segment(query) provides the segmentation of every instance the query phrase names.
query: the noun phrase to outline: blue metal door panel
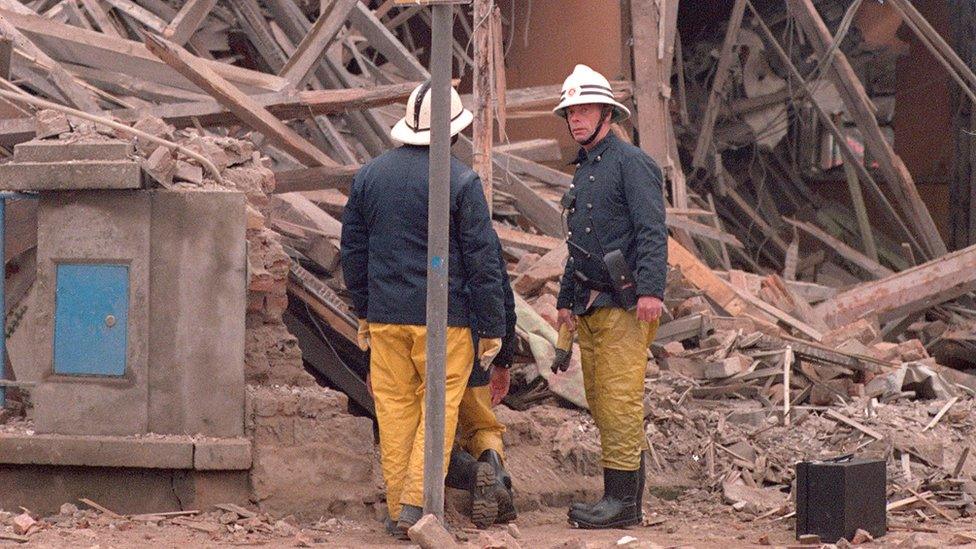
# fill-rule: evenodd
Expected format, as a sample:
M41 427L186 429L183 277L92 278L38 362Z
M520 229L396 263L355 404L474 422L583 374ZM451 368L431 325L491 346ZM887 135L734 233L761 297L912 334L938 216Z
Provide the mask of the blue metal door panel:
M116 376L124 376L126 363L129 280L128 265L98 264L65 264L57 265L56 281L54 355L54 372L58 374Z

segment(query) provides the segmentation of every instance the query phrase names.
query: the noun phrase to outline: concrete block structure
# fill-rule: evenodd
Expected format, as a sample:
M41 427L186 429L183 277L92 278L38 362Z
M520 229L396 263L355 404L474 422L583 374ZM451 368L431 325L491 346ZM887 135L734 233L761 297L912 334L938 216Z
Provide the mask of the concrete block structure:
M246 292L246 261L244 196L234 191L82 191L42 193L38 213L38 256L35 370L43 377L35 390L36 432L72 435L128 435L149 433L235 437L243 436L244 398L243 347Z

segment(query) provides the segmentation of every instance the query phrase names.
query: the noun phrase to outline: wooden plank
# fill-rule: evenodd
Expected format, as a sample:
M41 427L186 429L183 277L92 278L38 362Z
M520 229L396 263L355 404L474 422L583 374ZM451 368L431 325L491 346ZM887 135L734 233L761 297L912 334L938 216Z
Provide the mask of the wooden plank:
M788 218L784 218L786 222L800 229L816 238L847 260L868 272L875 278L883 278L892 274L893 271L885 267L844 243L830 235L821 229L811 224Z
M878 280L858 285L815 307L831 327L838 327L858 319L876 315L883 322L924 310L963 295L976 288L976 245L974 245Z
M719 58L708 99L693 157L692 164L694 168L707 168L713 153L712 149L712 136L716 120L725 97L724 87L727 80L733 59L733 51L742 22L746 5L745 0L736 0L731 12Z
M711 221L714 227L720 231L725 232L720 218L717 212L712 194L710 192L707 196L708 200L708 204L711 211L714 214ZM727 246L723 243L720 242L720 247L722 263L726 270L731 270L731 263Z
M507 227L495 221L494 227L501 243L505 246L513 246L531 252L543 255L555 248L564 245L564 241L560 239L542 235L533 234Z
M493 54L494 50L492 43L494 34L492 29L494 4L493 0L475 0L473 8L474 27L473 31L474 61L473 75L474 117L472 128L473 146L472 167L481 179L489 209L493 207L493 171L492 152L494 137L494 106L493 102L494 82L492 78Z
M878 440L883 440L884 436L876 431L867 427L859 422L848 417L832 409L828 409L825 414L830 418L838 422L843 423Z
M927 431L936 425L941 419L956 402L958 402L959 398L958 396L951 398L937 413L933 418L922 430L923 432Z
M724 184L720 189L722 195L730 200L743 213L747 216L752 223L760 229L777 249L780 255L785 256L788 245L779 235L775 229L756 211L751 202L743 198L735 188L737 184L731 174L722 165L720 156L715 156L715 163L716 175Z
M165 22L155 14L136 4L130 0L103 0L115 8L136 20L155 32L162 33L166 26Z
M217 0L187 0L180 9L178 13L162 31L163 36L176 44L183 45L187 43L216 4Z
M4 37L0 39L0 77L6 80L11 80L11 70L13 47L12 39Z
M0 37L9 39L16 49L20 50L30 57L47 72L49 78L54 85L64 96L70 105L84 111L92 113L100 113L101 109L94 94L83 86L56 61L49 56L22 32L15 19L4 14L0 14Z
M544 182L564 190L568 190L569 186L572 182L573 176L564 172L549 167L539 163L512 155L503 151L496 151L492 156L495 163L502 167L505 171L525 174Z
M99 0L81 0L83 6L94 21L98 28L104 33L113 37L122 38L122 36L112 20L108 13L102 5Z
M330 189L338 189L347 195L355 175L361 166L324 166L320 167L275 172L276 185L273 194L279 194L304 191L310 191Z
M150 102L173 103L212 101L208 95L147 80L117 71L90 67L68 63L63 63L64 68L80 79L104 91L120 95L139 98Z
M860 236L866 256L875 262L878 262L878 253L874 238L873 232L868 215L857 173L853 166L848 162L844 161L844 169L853 206L857 218Z
M349 22L355 28L366 38L369 44L403 72L408 79L425 80L430 77L429 72L416 58L396 37L388 28L379 21L365 4L357 2L349 16Z
M91 25L88 20L82 12L75 0L63 1L60 5L64 7L63 8L68 16L69 23L90 30L94 28Z
M238 0L229 4L231 8L237 17L238 22L251 43L273 72L278 72L286 64L287 58L282 49L277 43L272 34L261 7L256 0Z
M516 157L535 162L556 162L562 160L562 156L557 139L539 138L522 141L516 141L508 143L495 145L492 149L497 151L507 153Z
M316 166L336 165L333 161L322 151L307 141L214 71L201 59L194 56L181 47L159 37L146 35L146 46L164 61L210 94L252 128L262 133L269 139L307 165Z
M416 84L406 83L370 88L327 90L295 91L280 92L251 96L252 100L279 118L284 120L308 117L310 112L317 115L335 114L369 108L398 102L406 98ZM109 111L112 117L122 121L133 122L144 116L156 116L179 128L194 126L198 123L204 126L224 126L241 124L242 120L215 99L200 102L160 105L146 109L121 109ZM33 119L7 120L0 119L0 145L11 145L32 139L35 134Z
M670 228L685 231L685 232L709 239L738 248L744 248L743 244L734 236L719 229L699 223L685 217L676 215L666 215L666 225Z
M879 126L874 113L874 107L846 57L840 49L833 49L828 74L840 93L848 113L853 118L865 140L866 149L878 163L885 182L896 201L909 218L911 226L916 230L926 251L933 257L946 255L947 249L926 206L919 195L911 174L886 139ZM824 57L831 49L832 37L811 0L788 0L791 12L817 54Z
M519 177L506 170L507 176L503 178L499 178L497 188L515 197L515 207L531 223L545 235L561 238L565 237L565 229L561 213L557 206L542 197ZM473 143L465 136L459 133L459 141L454 150L460 160L470 164L473 152ZM493 163L500 169L505 170L501 154L493 154Z
M394 145L388 134L388 129L372 111L346 113L345 118L353 133L371 155L378 155ZM266 0L265 4L269 6L278 24L290 40L295 43L300 42L310 29L311 25L301 8L292 0ZM326 55L323 63L315 71L316 78L323 87L330 88L351 88L357 86L345 77L341 62L333 62L330 56ZM331 124L326 121L319 122L328 129ZM353 159L345 158L345 162L350 163Z
M341 222L333 217L316 205L312 201L298 193L287 193L273 196L271 202L272 211L269 217L273 221L280 220L303 227L307 227L317 233L330 238L338 239L341 235Z
M703 292L720 307L733 316L738 316L754 310L754 307L741 298L730 284L713 273L709 267L702 262L674 239L669 237L668 242L668 263L673 268L679 268L686 279Z
M148 51L144 45L138 42L113 37L109 35L53 22L41 17L24 15L0 9L0 14L37 45L56 59L76 64L112 70L124 70L128 75L196 91L196 87L188 80L172 70ZM276 76L231 65L227 63L204 60L205 64L222 77L234 83L246 93L257 93L283 90L288 82Z
M667 128L672 125L670 113L670 99L672 94L670 87L677 23L678 0L630 0L630 11L634 76L634 99L637 110L636 124L641 148L658 163L667 178L671 179L673 170L680 170L680 166L674 166L677 159L672 157L668 141L671 137ZM686 203L676 200L676 207L686 207Z
M757 309L781 322L794 328L808 337L818 342L823 339L823 335L821 331L801 320L756 297L745 291L741 291L733 286L733 290L738 294L741 299Z
M335 38L346 22L349 12L358 4L358 0L335 0L318 18L310 30L296 48L296 50L281 69L278 75L289 81L294 88L302 88L309 80L323 53Z

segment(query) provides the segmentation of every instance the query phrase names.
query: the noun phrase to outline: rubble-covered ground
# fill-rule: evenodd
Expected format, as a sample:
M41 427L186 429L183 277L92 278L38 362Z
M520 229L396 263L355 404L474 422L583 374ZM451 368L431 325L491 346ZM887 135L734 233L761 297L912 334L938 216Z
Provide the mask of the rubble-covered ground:
M852 453L886 460L888 477L889 535L864 547L944 547L976 543L974 508L976 460L964 456L976 424L973 399L957 399L932 427L923 431L949 401L897 401L886 404L855 401L847 407L800 407L792 411L790 425L752 400L699 400L688 396L687 380L671 373L650 370L648 383L646 431L651 448L644 527L591 533L569 528L564 509L573 499L597 499L601 489L597 433L588 413L561 406L551 399L522 412L499 407L499 418L507 425L506 444L521 514L514 529L495 527L482 534L464 519L465 493L449 490L447 519L454 535L475 547L578 547L653 546L736 547L794 544L791 490L794 462ZM0 514L0 537L25 536L30 546L138 547L263 545L268 546L400 546L383 531L384 505L374 478L363 490L369 501L334 514L324 509L317 520L276 517L229 505L221 509L190 510L183 515L112 516L77 502L66 503L59 516L37 517L22 509ZM855 422L859 427L848 426L838 416ZM882 436L879 441L864 430ZM913 499L912 490L925 500Z

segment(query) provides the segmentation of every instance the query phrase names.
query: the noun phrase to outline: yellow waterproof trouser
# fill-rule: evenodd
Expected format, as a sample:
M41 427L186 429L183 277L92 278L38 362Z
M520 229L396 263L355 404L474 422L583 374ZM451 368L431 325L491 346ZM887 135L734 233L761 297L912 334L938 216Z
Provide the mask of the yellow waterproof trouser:
M502 436L506 429L497 419L492 408L489 385L479 387L467 387L461 400L459 411L458 429L461 447L477 459L486 450L490 449L496 451L504 459Z
M369 327L371 342L370 371L380 438L381 465L387 489L387 500L390 518L394 520L398 519L402 503L422 507L423 495L423 484L426 341L426 327L417 325L379 324L370 323ZM448 327L446 351L445 424L444 468L446 472L457 424L459 405L468 381L474 358L474 352L470 328Z
M621 308L598 308L593 313L578 317L578 337L586 398L592 416L600 432L603 468L631 471L639 469L641 449L647 445L643 429L644 410L643 403L645 373L648 359L647 350L656 333L659 322L644 322L637 319L635 311L628 311Z

